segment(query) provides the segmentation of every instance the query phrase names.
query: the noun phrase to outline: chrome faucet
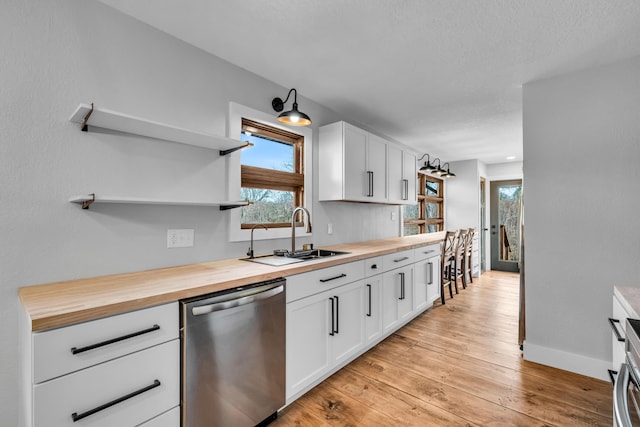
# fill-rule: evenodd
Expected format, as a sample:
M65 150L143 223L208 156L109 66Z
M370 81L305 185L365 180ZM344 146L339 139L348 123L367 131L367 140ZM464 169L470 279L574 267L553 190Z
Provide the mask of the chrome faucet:
M307 225L306 232L310 234L312 230L311 221L311 217L309 211L305 207L299 206L294 209L292 214L291 221L292 234L291 239L291 253L295 253L295 222L296 214L300 211L305 212L307 216Z
M251 231L250 246L248 250L247 255L250 259L254 259L253 241L254 243L253 233L255 228L257 227L261 227L265 229L265 230L269 230L268 229L264 224L256 224L252 226Z

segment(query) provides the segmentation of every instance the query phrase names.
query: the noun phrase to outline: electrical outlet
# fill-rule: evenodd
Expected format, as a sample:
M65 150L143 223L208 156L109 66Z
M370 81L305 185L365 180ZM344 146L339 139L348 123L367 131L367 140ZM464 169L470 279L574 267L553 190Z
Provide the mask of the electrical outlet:
M327 234L331 235L332 233L333 235L333 227L332 223L328 223L327 226Z
M167 248L194 247L194 229L168 229L167 234Z
M396 211L392 211L391 214L391 220L394 221L395 221L397 217L397 213Z

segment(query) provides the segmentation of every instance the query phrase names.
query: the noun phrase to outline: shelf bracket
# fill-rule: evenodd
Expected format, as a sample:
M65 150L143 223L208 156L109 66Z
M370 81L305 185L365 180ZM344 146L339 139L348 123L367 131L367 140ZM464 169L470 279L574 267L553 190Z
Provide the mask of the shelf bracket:
M89 207L95 200L95 193L90 193L89 196L91 196L91 199L83 201L81 207L82 205L82 209L89 209Z
M241 146L235 147L228 149L224 150L220 150L219 153L220 156L224 156L241 149L254 145L253 143L247 142L247 143Z
M222 211L228 210L240 207L248 206L253 203L252 202L246 201L247 202L231 204L226 204L220 205L219 209Z
M83 132L87 132L88 130L88 121L90 117L94 110L94 103L91 103L91 108L89 111L85 116L81 124L81 129ZM83 204L83 209L87 209L84 206Z

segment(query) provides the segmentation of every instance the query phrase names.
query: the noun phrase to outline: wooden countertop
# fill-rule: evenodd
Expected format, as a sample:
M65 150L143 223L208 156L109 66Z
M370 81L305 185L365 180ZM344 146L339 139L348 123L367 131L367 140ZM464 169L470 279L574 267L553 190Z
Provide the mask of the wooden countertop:
M32 331L39 331L139 309L275 278L288 276L322 268L441 242L446 232L440 232L419 235L332 246L326 248L351 253L330 258L276 267L234 259L216 261L173 267L24 287L19 289L19 296L23 306L32 323Z
M614 293L627 313L631 316L636 319L640 319L638 313L640 313L640 288L624 286L614 286Z

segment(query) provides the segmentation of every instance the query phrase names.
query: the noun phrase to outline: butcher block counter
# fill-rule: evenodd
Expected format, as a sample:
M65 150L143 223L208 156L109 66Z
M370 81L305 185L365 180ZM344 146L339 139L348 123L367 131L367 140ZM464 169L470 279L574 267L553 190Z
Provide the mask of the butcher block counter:
M445 232L426 234L330 246L324 249L349 252L349 254L277 267L235 259L231 259L143 271L24 287L18 291L25 312L30 318L32 332L54 328L113 315L250 284L279 277L284 277L305 272L441 242L444 238Z

